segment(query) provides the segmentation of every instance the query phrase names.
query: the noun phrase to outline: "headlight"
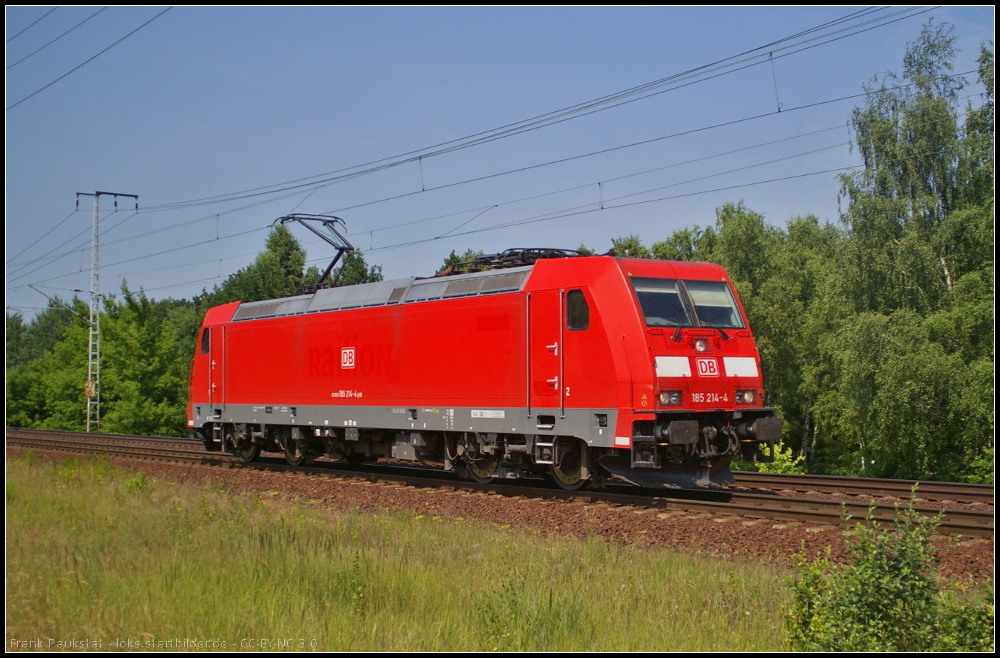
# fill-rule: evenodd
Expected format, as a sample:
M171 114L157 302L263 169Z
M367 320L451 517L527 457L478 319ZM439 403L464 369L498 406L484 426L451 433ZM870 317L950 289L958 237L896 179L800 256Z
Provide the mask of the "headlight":
M683 401L682 391L662 391L659 395L659 401L661 406L680 406Z
M755 404L757 401L757 392L754 390L742 390L736 392L736 404Z
M709 344L708 339L704 338L697 338L694 342L696 352L707 352L709 349Z

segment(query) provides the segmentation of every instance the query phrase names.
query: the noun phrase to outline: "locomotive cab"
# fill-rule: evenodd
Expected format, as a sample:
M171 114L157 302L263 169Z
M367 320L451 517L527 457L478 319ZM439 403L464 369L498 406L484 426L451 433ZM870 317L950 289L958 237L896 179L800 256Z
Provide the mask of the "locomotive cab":
M637 413L631 428L631 454L607 456L600 462L619 477L643 486L720 486L734 482L728 465L736 454L764 461L773 458L773 443L780 439L781 420L774 417L774 409L763 406L763 385L757 350L743 309L723 268L705 263L666 263L646 261L621 261L638 312L642 335L652 362L652 378L648 384L638 383L640 406L651 407L651 413Z

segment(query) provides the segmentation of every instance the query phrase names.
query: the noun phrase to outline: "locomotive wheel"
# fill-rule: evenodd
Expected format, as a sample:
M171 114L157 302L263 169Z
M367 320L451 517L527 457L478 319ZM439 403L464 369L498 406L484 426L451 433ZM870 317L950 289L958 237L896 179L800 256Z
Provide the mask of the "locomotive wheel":
M487 484L497 479L491 475L499 465L499 455L483 455L477 459L468 459L466 463L466 470L472 480L482 484Z
M348 454L345 458L349 465L354 468L358 467L364 463L366 459L366 455L362 453L357 453L353 452Z
M237 449L237 454L244 463L249 463L257 460L261 452L261 447L251 441L248 441L241 443Z
M288 464L292 466L300 466L306 464L308 461L306 454L301 449L294 441L289 441L287 446L284 451L285 458Z
M550 477L561 489L572 491L580 489L586 485L587 481L582 476L582 464L583 454L579 441L571 439L567 441L558 439L559 447L558 452L560 456L559 464L550 465Z

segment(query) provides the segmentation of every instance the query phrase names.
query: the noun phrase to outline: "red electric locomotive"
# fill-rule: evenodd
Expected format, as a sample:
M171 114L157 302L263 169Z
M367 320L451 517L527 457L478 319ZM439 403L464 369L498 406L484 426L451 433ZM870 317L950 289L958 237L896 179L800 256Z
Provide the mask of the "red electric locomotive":
M252 303L236 302L211 309L204 320L191 370L188 425L210 450L226 450L252 461L264 450L282 452L293 466L323 454L358 462L384 457L400 460L438 460L461 475L480 481L543 473L568 490L613 476L641 486L720 486L733 482L728 463L737 454L760 456L780 438L781 420L763 403L759 357L743 308L723 267L709 263L644 260L606 256L524 259L519 266L503 267L509 259L494 259L495 267L484 271L321 289L309 294Z

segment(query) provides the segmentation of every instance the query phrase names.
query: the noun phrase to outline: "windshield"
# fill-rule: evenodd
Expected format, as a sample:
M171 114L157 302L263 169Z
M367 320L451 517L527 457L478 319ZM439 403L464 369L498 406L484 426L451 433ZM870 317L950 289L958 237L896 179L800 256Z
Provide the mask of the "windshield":
M647 326L701 326L721 328L743 328L744 324L728 284L723 281L695 281L629 277L645 317Z
M692 326L693 324L682 299L680 291L675 280L645 278L630 278L646 320L647 326Z
M692 301L701 326L725 328L743 328L743 322L727 282L721 281L692 281L684 280L684 285Z

